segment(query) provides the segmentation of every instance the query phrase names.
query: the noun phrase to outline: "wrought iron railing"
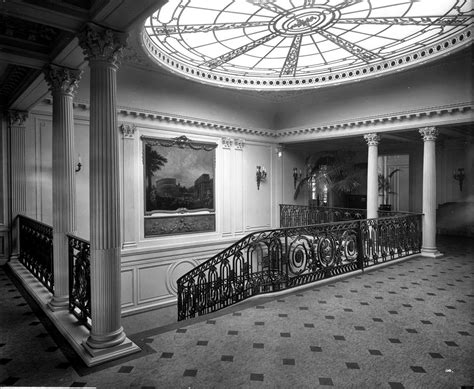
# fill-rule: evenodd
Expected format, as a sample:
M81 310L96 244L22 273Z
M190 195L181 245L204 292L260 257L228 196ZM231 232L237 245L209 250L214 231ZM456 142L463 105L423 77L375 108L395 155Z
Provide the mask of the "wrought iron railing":
M212 312L259 294L286 289L357 270L383 262L419 253L421 249L421 214L411 214L378 219L366 219L261 231L250 234L181 277L178 281L178 321Z
M19 261L51 292L53 292L54 284L53 261L53 232L52 227L22 215L18 215L19 235Z
M292 227L333 222L337 222L353 220L365 219L367 213L365 209L326 207L322 207L299 205L280 204L280 227Z
M87 241L72 235L68 235L69 253L69 310L80 322L90 328L91 324L91 296L90 273L90 243Z

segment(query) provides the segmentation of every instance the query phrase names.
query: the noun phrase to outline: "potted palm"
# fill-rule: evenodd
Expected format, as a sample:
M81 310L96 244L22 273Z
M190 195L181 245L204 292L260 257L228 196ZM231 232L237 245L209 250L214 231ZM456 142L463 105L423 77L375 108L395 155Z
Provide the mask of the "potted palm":
M392 179L395 174L401 170L399 169L395 169L386 176L380 172L378 175L378 188L379 194L382 198L382 202L379 206L379 210L386 211L392 211L392 206L389 202L389 194L396 194L396 192L392 191Z
M313 186L320 188L325 188L325 190L340 194L345 194L350 193L359 188L366 172L365 164L358 164L354 162L356 155L354 152L342 150L319 155L312 155L306 158L305 164L306 168L306 176L300 178L295 190L294 199L297 199L301 191L305 188L309 189ZM323 205L326 205L323 201Z

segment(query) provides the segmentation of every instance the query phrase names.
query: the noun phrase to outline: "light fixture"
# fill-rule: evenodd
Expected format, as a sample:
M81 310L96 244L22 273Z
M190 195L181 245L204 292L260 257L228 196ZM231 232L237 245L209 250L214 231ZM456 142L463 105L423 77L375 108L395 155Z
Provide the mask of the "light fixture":
M463 183L465 176L464 168L458 168L458 169L453 171L453 178L459 182L460 191L462 191Z
M278 145L276 149L278 158L281 158L283 154L283 147L282 145Z
M261 181L262 182L265 182L267 175L267 173L264 166L257 166L256 177L257 184L257 188L259 191Z
M294 185L294 189L296 189L297 183L302 177L302 172L300 168L299 172L298 174L298 170L295 166L295 168L293 168L293 173Z
M80 154L78 156L78 161L76 165L75 172L79 172L81 170L82 166L82 160Z

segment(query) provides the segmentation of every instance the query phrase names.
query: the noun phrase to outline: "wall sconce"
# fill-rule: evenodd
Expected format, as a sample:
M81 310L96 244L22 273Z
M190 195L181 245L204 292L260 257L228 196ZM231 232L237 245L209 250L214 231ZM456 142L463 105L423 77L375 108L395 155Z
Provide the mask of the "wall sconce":
M297 183L302 177L302 172L300 168L299 173L298 172L297 167L293 168L293 172L294 186L295 191L296 189Z
M82 166L82 160L80 154L78 156L78 161L76 165L75 172L79 172L81 170Z
M276 149L278 158L281 158L283 154L283 148L280 144Z
M267 176L267 173L264 166L257 166L256 177L257 184L257 188L259 191L260 183L265 181Z
M465 176L464 168L458 168L458 169L453 171L453 178L459 182L460 191L462 191L463 183Z

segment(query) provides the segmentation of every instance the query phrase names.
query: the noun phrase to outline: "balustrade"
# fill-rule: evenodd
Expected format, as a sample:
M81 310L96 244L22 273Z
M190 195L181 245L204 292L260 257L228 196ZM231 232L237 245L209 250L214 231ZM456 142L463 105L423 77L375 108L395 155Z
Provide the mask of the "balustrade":
M90 272L90 242L68 234L69 254L69 311L82 323L91 329L91 295Z
M297 205L280 204L280 227L293 227L324 223L346 221L351 220L366 219L366 210L364 209L329 207L322 207Z
M378 219L363 219L261 231L250 234L178 279L178 321L215 311L255 295L290 288L361 269L383 262L419 253L421 249L421 215L415 213Z
M52 227L22 215L18 215L20 248L19 253L19 260L52 294L54 286L53 265L53 232Z

